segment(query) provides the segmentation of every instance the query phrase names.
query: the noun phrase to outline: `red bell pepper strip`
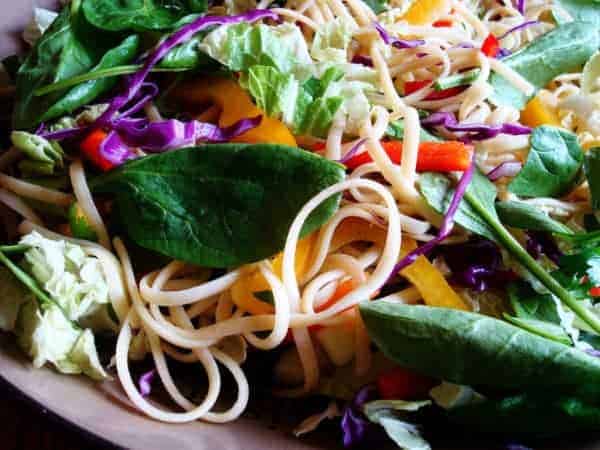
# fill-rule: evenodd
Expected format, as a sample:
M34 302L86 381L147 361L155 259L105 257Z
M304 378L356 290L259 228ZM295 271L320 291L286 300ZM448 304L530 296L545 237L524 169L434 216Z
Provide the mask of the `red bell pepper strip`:
M104 171L108 171L114 168L115 164L105 159L100 153L100 148L103 142L107 137L107 133L100 129L96 129L83 139L80 145L81 150L85 158L92 162L97 167Z
M443 142L421 142L419 146L419 152L417 162L417 171L423 172L426 171L443 172L462 171L466 170L470 165L472 153L472 149L463 143L458 141L447 141ZM389 141L380 143L392 161L397 164L400 164L402 159L402 141ZM354 169L359 166L366 163L372 162L372 158L368 152L363 152L349 159L345 164L350 169Z
M483 43L481 48L482 54L483 52L486 56L495 58L500 50L500 43L498 39L494 35L490 33L486 38Z
M383 373L377 378L377 386L380 396L384 399L413 400L427 397L429 390L439 383L435 380L426 376L418 374L405 368L398 367Z
M589 294L593 297L600 297L600 287L594 287L590 289Z
M432 24L434 28L435 27L442 28L447 27L451 27L452 25L452 21L447 19L441 19L436 21Z
M452 97L457 95L464 91L468 86L457 86L439 91L434 91L427 95L423 100L440 100ZM416 81L408 81L404 83L404 95L409 95L421 89L431 83L431 80L420 80Z

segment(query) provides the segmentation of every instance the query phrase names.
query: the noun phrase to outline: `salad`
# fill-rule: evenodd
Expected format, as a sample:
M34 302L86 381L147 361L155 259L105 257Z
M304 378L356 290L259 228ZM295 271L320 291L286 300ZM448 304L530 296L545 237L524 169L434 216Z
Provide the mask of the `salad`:
M0 159L0 329L11 333L37 369L45 365L63 373L117 382L133 405L151 418L166 422L231 422L243 414L255 390L245 368L254 360L268 361L260 379L276 397L326 399L326 408L314 411L294 430L298 437L322 425L336 430L345 448L371 445L385 438L402 449L428 449L431 424L524 440L600 429L600 35L600 3L593 0L228 0L71 0L58 12L38 9L23 35L30 51L2 60L8 83L0 92L12 106L11 123ZM183 365L204 375L194 378L199 395L192 396L178 374ZM168 396L170 404L149 400L158 391Z

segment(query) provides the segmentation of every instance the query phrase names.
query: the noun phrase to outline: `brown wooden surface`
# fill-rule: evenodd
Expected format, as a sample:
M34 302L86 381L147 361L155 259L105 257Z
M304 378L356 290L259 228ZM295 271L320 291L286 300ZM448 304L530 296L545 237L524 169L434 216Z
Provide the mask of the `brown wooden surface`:
M2 386L0 390L0 440L0 449L5 450L104 450L110 448L92 441L80 432L44 411Z

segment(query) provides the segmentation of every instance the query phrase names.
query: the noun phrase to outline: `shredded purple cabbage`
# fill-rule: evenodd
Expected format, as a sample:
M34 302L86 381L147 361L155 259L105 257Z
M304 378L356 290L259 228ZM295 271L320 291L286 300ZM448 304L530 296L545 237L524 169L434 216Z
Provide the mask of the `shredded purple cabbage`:
M392 37L385 29L382 25L377 22L374 22L374 25L384 43L392 46L396 48L401 49L415 48L421 46L425 44L425 40L404 40Z
M192 145L199 141L208 142L226 142L243 133L258 126L262 120L262 116L251 118L243 119L228 127L222 128L213 124L196 121L183 122L178 120L172 119L159 122L150 122L145 119L119 119L113 123L114 128L126 144L132 147L139 148L149 152L156 152L165 151Z
M498 38L499 40L503 39L513 32L529 27L533 25L539 24L540 22L536 20L529 20L515 26L511 28L499 37Z
M357 64L361 64L368 67L373 67L373 63L372 59L368 56L362 55L354 55L351 61L353 63Z
M344 164L353 157L364 144L367 139L363 138L356 142L350 149L338 162Z
M531 448L521 444L515 443L507 443L505 449L508 450L532 450Z
M388 281L398 273L408 266L415 262L418 257L429 253L441 242L446 239L451 232L454 226L454 218L466 191L473 177L475 165L472 161L471 164L461 177L456 188L447 212L444 217L440 228L438 234L435 238L414 250L407 255L395 265L388 279Z
M558 265L563 254L558 247L555 241L547 233L539 231L528 231L527 234L526 248L528 252L533 258L537 259L543 254L547 256L553 262Z
M423 126L442 126L452 132L462 132L467 133L470 140L483 140L490 139L500 134L519 135L531 134L531 128L518 124L507 123L499 125L490 125L478 123L458 123L453 113L449 112L436 112L420 121Z
M584 351L590 355L596 357L600 357L600 350L589 348L591 349L585 349Z
M113 167L121 165L129 160L136 159L138 156L131 148L124 143L119 134L115 131L111 131L100 145L99 152L103 159L109 162Z
M163 41L157 47L148 57L140 70L126 79L127 88L120 94L113 98L107 109L98 119L94 125L97 127L100 126L108 125L113 117L120 109L133 100L143 85L152 68L173 48L187 41L199 32L209 27L217 25L233 24L243 22L252 22L268 18L275 19L279 16L271 10L254 10L245 14L233 16L205 16L199 18L190 24L186 25Z
M340 425L343 433L343 443L345 448L350 448L365 444L369 442L375 442L382 438L381 428L370 422L362 413L362 409L365 403L377 399L377 388L373 385L367 385L359 390L353 399L344 410Z
M140 394L144 397L150 396L152 389L152 383L156 374L156 369L153 369L143 374L140 378L138 382Z
M487 178L491 181L496 181L503 177L510 177L514 176L521 170L522 166L521 162L513 161L508 161L500 164L493 169L487 173Z
M525 0L516 0L516 7L519 12L519 13L523 15L525 12Z
M496 58L499 59L501 59L511 55L512 53L509 49L503 48L499 48L497 55L496 53Z
M135 114L145 107L145 105L155 97L159 94L159 88L155 83L149 82L144 82L140 90L141 94L145 88L149 91L144 95L132 106L127 110L120 115L121 118L129 117Z
M81 134L89 130L91 128L88 126L83 126L85 127L80 127L64 129L52 132L44 130L44 131L37 133L39 136L49 140L54 140L58 141L76 138L81 136Z
M502 287L506 282L514 280L517 276L511 271L502 269L502 259L499 247L491 241L484 239L474 239L465 243L440 247L438 253L444 257L444 260L452 272L451 279L454 283L470 288L480 293L490 287Z

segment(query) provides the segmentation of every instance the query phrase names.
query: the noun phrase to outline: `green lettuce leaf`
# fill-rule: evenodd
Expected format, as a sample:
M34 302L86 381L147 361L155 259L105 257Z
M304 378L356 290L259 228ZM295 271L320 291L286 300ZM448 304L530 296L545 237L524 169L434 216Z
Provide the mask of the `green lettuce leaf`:
M22 305L32 300L33 296L16 278L6 267L0 267L0 330L9 332L14 330L17 317Z
M68 318L73 321L92 318L95 314L103 314L109 304L108 285L99 260L94 257L87 256L81 247L61 240L46 239L38 233L34 232L22 238L21 243L32 247L25 254L25 259L28 270L65 312Z
M338 17L332 21L328 21L319 28L315 34L310 50L310 54L315 60L325 62L346 63L348 58L347 54L348 48L352 38L352 35L356 28L356 25L343 17Z

